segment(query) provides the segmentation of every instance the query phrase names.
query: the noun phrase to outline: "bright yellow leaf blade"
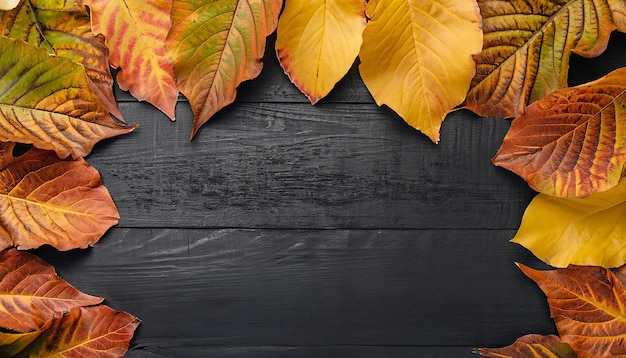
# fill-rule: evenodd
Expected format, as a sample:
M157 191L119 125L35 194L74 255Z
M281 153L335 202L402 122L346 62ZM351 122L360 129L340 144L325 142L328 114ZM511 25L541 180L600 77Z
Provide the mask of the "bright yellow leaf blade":
M400 115L408 124L424 133L434 142L438 142L441 124L447 114L464 99L475 71L475 64L471 56L480 51L482 44L479 10L474 0L442 0L426 1L404 0L377 0L368 2L367 13L371 20L363 32L363 43L360 53L361 62L359 69L363 80L378 105L386 104Z
M320 99L325 97L350 68L359 52L362 41L362 33L366 23L364 0L288 0L278 23L277 38L275 48L282 67L291 80L307 97L313 105Z
M477 70L464 106L482 116L495 116L509 118L520 116L528 104L542 99L552 91L567 86L568 61L572 52L588 57L597 56L605 50L611 32L615 29L626 31L624 16L626 12L626 2L622 0L549 0L538 1L512 0L506 2L499 0L478 0L483 19L484 41L483 50L476 56Z
M539 193L532 201L525 212L519 229L512 241L526 247L537 257L554 267L565 267L571 264L600 266L609 268L623 265L626 261L626 188L626 180L622 180L615 188L602 192L597 192L586 198L561 198Z
M165 55L164 43L171 26L171 21L170 17L172 2L165 0L84 0L84 4L90 8L91 12L92 31L105 35L107 47L110 51L110 63L115 68L121 68L116 77L119 87L124 90L129 90L132 95L139 100L146 100L173 119L175 115L174 111L178 96L172 68Z
M235 100L236 88L241 82L257 77L262 69L261 59L265 50L266 36L275 30L279 11L283 0L223 0L209 1L175 0L172 9L172 28L167 38L166 48L175 72L178 88L189 100L194 116L194 122L191 138L195 135L200 127L222 108Z

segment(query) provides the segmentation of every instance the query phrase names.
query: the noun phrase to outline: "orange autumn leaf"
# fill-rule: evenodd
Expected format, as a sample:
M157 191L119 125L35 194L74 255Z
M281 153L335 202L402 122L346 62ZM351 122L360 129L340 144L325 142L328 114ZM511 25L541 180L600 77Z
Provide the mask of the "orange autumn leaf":
M192 1L174 0L172 11L173 24L166 43L167 51L175 72L178 89L188 98L194 115L194 121L191 137L195 135L200 127L221 109L234 101L237 87L241 82L257 77L262 69L262 58L265 50L266 36L275 31L278 15L282 5L282 0L236 0Z
M127 351L135 330L140 323L139 319L125 312L120 312L103 305L87 307L76 307L50 320L42 327L32 332L19 334L5 333L0 333L0 357L47 357L62 358L67 357L122 358Z
M624 19L626 4L623 0L545 0L537 1L515 0L506 1L496 0L478 0L483 20L484 42L482 52L474 57L477 64L477 70L464 106L482 116L515 117L521 115L528 104L541 99L554 90L567 86L568 61L572 52L585 57L597 56L603 52L607 45L610 33L616 29L626 33L626 23Z
M35 248L47 244L61 250L67 250L92 246L112 226L118 222L119 214L107 190L103 185L97 171L82 159L74 160L61 160L53 152L32 149L18 158L12 158L0 172L0 226L10 237L11 245L23 249Z
M18 332L26 332L38 329L46 322L74 307L83 306L88 306L101 303L103 299L82 293L56 275L54 268L35 256L26 252L13 249L9 249L0 252L0 327Z
M578 87L563 89L554 92L544 99L529 106L524 114L513 121L500 149L493 160L493 164L509 169L524 178L533 189L546 194L564 197L586 197L597 191L605 191L617 185L625 169L626 159L626 81L626 68L621 68L598 80Z
M551 316L555 323L562 341L570 345L580 358L588 358L622 356L626 355L626 347L623 342L626 329L626 309L624 305L626 301L626 289L611 270L597 267L585 266L569 266L568 268L545 271L535 270L519 264L520 269L529 277L535 281L547 296Z
M495 358L516 358L520 357L535 358L577 358L576 354L568 344L562 342L560 338L554 335L545 336L536 334L532 334L521 337L512 344L506 347L500 348L481 348L474 351L484 357Z
M110 63L115 68L120 68L116 78L121 89L128 90L137 100L146 100L162 111L173 120L175 116L175 107L178 96L172 68L165 55L164 43L171 26L171 0L83 0L83 3L89 7L91 15L91 26L94 33L103 34L106 39L106 44L110 51Z
M124 127L115 122L90 90L83 66L63 57L49 55L46 50L29 45L17 40L0 37L0 71L3 75L0 79L0 141L12 141L30 144L42 149L54 150L60 157L66 157L70 155L75 158L86 156L99 140L131 132L135 127Z
M307 97L313 105L320 99L325 97L340 79L348 72L359 52L362 41L362 33L366 23L364 0L288 0L278 23L277 36L275 48L281 65L291 80Z
M397 0L369 0L366 13L370 19L363 33L363 44L359 55L361 62L359 69L363 81L379 106L386 104L403 118L408 124L424 133L435 143L439 141L439 130L446 115L465 99L476 66L471 56L481 50L482 34L480 30L480 17L475 0L447 0L425 1Z

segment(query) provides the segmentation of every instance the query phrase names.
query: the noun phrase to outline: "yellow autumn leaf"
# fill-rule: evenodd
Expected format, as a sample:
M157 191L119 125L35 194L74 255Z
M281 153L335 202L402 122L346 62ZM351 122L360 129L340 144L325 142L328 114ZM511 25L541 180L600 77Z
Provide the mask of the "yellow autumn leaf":
M370 0L367 6L367 15L371 20L363 32L363 44L359 55L361 62L359 69L363 80L378 105L386 104L400 115L408 124L424 133L434 142L438 142L441 123L450 111L464 100L475 72L475 64L471 56L482 49L482 36L479 11L475 0L439 0L427 1L405 0Z
M313 105L328 94L339 80L347 73L359 52L362 41L362 33L366 23L364 0L290 0L285 2L285 7L278 23L277 36L275 48L282 67L291 80L309 99Z
M617 186L610 190L602 192L597 192L586 198L561 198L544 194L537 195L526 209L519 229L512 241L526 247L537 257L554 267L565 267L570 264L599 266L608 268L622 266L626 261L626 180L622 180Z

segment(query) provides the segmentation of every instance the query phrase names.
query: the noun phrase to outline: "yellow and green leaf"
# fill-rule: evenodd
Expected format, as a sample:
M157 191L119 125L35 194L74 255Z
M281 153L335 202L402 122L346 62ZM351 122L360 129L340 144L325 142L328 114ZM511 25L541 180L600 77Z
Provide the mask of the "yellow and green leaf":
M146 100L162 111L173 120L175 116L175 107L178 96L172 68L165 54L164 43L171 26L171 15L172 4L171 0L84 0L84 4L90 8L92 29L95 33L102 34L106 37L105 42L110 51L109 55L111 66L120 69L116 77L119 87L124 90L129 90L132 95L139 100Z
M363 81L379 106L386 104L401 116L408 124L424 133L434 142L438 142L441 124L448 113L464 100L475 71L475 64L471 56L480 51L482 43L482 33L480 29L480 17L475 0L444 0L424 1L402 0L370 0L367 6L367 15L371 19L364 30L362 47L359 55L361 62L359 68Z
M135 127L124 127L115 122L90 90L83 66L63 57L51 56L45 50L31 46L20 41L0 37L0 74L0 141L12 141L30 144L42 149L54 150L62 159L70 155L75 158L86 156L98 141L132 131Z
M615 188L602 192L597 192L585 198L561 198L539 193L532 201L524 213L520 227L512 242L517 243L527 248L538 258L555 267L565 267L571 264L610 267L622 266L626 261L626 180L622 180Z
M172 11L173 25L167 38L166 47L174 69L178 88L189 100L194 116L194 122L191 137L195 135L200 127L205 123L218 111L235 100L237 86L242 82L258 76L262 68L261 59L265 51L266 36L275 30L279 13L282 5L282 0L224 0L208 1L174 0Z
M67 1L63 3L47 0L23 0L13 11L0 12L0 32L3 36L24 41L30 44L47 49L52 54L65 57L83 65L86 71L90 88L107 110L122 121L123 117L117 106L112 89L113 79L110 72L108 57L108 50L105 45L103 37L94 35L91 31L89 16L85 8L76 1Z
M596 192L610 189L617 185L626 166L626 68L621 68L598 80L578 87L557 90L544 99L529 106L523 115L514 120L493 162L516 173L526 180L532 188L543 193L564 197L585 197Z
M483 20L484 42L482 52L474 57L477 64L476 73L466 100L463 106L482 116L495 116L508 118L520 116L528 104L542 99L552 91L567 86L568 61L572 52L587 57L597 56L605 50L610 34L613 30L626 31L624 16L626 12L626 2L622 0L547 0L537 1L515 0L506 1L494 0L478 0Z
M307 97L314 104L329 93L335 85L349 70L358 54L362 43L362 33L366 23L364 0L288 0L278 23L276 46L277 55L284 70L291 80Z

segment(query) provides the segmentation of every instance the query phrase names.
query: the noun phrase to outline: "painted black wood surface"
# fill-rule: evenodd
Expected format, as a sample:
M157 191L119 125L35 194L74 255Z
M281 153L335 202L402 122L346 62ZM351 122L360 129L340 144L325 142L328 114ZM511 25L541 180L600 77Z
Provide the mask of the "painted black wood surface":
M510 124L499 118L480 118L464 110L450 114L443 125L440 145L435 145L386 108L378 108L362 83L355 66L327 99L312 107L283 74L272 51L268 51L262 76L240 86L238 100L213 118L190 143L192 114L182 96L176 110L177 122L173 123L157 110L118 91L117 98L129 124L141 124L134 133L100 143L87 159L98 170L119 208L121 220L93 249L61 253L45 248L36 252L55 266L60 276L85 292L105 297L108 305L143 319L126 356L130 357L471 357L471 347L507 345L526 333L555 333L542 292L516 268L514 262L546 268L526 250L510 242L533 193L520 178L489 163ZM592 60L573 58L572 84L594 79L626 63L626 36L614 35L607 54Z

